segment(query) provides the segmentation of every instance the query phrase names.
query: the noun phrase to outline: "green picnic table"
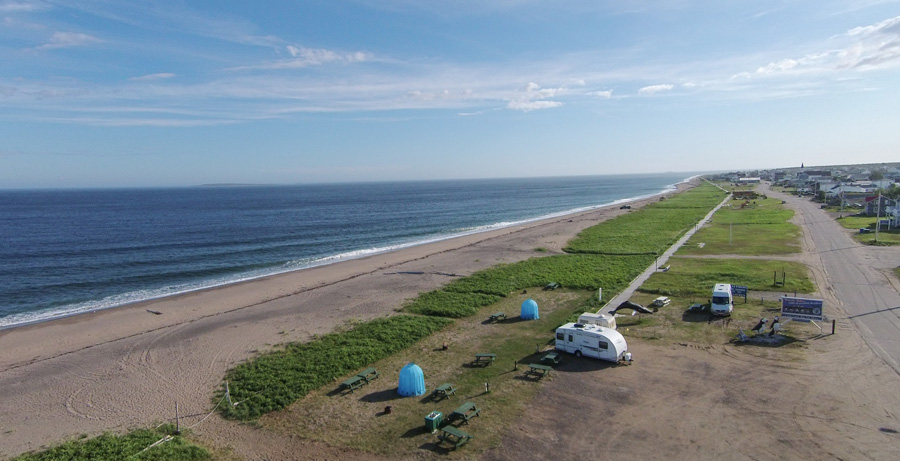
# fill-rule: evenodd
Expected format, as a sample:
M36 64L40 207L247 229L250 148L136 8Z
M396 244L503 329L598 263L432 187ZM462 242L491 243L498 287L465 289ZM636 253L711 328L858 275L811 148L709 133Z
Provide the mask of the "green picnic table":
M525 374L533 374L538 375L539 380L545 376L549 375L552 369L550 366L533 363L529 363L530 370Z
M445 383L437 387L434 391L434 397L449 398L450 395L455 395L455 389L451 383Z
M468 401L456 408L450 415L448 419L452 421L455 420L460 419L467 424L469 420L479 415L480 411L474 402Z
M377 370L373 367L370 367L351 377L341 383L341 389L350 391L350 393L379 377Z
M491 314L489 318L492 321L496 321L503 320L507 318L507 315L503 312L497 312L492 314Z
M474 437L472 435L451 425L448 425L441 428L441 434L440 436L441 440L448 440L452 443L455 443L455 447L457 448L465 444Z
M377 371L375 367L369 367L356 375L369 382L379 377L379 373Z
M477 364L484 363L485 366L489 365L494 362L496 358L496 354L490 353L476 353L474 363Z
M541 363L549 365L558 365L561 359L558 353L551 351L546 354L541 358Z

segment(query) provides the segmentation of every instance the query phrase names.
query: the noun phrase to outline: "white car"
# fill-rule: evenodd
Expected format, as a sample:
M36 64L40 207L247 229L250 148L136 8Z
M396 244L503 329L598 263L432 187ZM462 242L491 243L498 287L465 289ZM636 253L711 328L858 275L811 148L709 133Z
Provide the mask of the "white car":
M670 299L668 297L664 296L660 296L655 299L651 304L652 306L657 307L662 307L667 305L670 303Z

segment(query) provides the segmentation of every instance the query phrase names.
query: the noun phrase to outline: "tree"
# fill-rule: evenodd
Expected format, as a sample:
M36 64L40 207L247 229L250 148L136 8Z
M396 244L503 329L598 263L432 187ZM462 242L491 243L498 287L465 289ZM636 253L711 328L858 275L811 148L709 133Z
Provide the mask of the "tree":
M884 179L884 175L883 172L879 171L873 171L869 176L869 180L874 181L876 181Z

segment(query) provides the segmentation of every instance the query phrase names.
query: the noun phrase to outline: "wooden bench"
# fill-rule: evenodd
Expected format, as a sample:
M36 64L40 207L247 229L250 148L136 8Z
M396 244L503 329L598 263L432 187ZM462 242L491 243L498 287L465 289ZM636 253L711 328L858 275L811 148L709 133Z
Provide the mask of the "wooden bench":
M475 358L474 363L477 364L484 363L484 367L485 366L489 365L494 362L496 358L496 354L490 353L479 353L475 354Z
M552 367L545 365L533 363L529 364L530 370L525 374L533 374L538 375L539 380L540 379L550 374Z
M455 420L460 419L467 424L470 419L475 417L480 414L480 409L478 409L474 402L468 401L463 404L454 410L450 415L448 419L452 421Z
M507 315L503 312L498 312L490 315L489 319L492 321L497 321L502 320L507 318Z
M448 440L452 443L455 443L455 447L457 448L465 444L474 437L472 435L451 425L448 425L441 428L440 440Z
M541 363L549 365L558 365L561 359L558 353L550 351L541 358Z
M367 382L367 383L379 377L379 373L377 371L375 367L369 367L358 374L356 374Z
M433 393L435 397L444 398L449 398L450 395L455 395L455 388L449 383L444 383L435 389Z

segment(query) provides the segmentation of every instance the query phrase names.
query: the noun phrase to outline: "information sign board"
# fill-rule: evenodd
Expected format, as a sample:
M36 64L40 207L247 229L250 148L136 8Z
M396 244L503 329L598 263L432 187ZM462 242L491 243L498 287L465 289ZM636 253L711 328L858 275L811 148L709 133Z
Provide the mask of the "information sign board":
M796 321L821 321L824 319L823 310L823 300L792 297L782 297L782 305L781 316Z

